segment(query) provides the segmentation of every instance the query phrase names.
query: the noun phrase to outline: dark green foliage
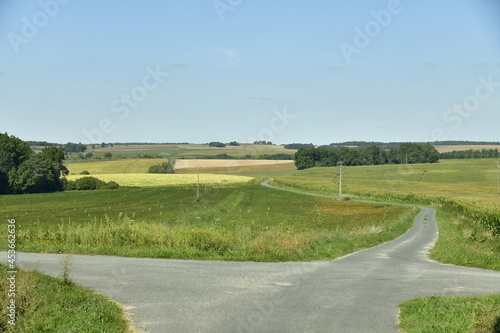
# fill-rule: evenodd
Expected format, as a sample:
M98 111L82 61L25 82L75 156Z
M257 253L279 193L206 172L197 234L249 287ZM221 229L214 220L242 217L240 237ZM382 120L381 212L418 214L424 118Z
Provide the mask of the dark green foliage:
M293 160L295 155L289 154L277 153L279 154L266 154L260 155L256 158L258 159L271 160Z
M51 192L61 190L62 185L59 180L59 176L60 172L55 165L46 161L39 155L32 155L29 159L25 161L16 169L15 168L11 169L8 175L9 185L10 188L13 193L36 193Z
M39 154L42 158L44 160L49 163L50 163L63 175L68 175L69 171L63 163L65 157L64 152L60 147L45 147Z
M151 166L148 171L148 173L165 174L173 174L174 172L173 166L172 163L165 162L160 164Z
M80 171L80 175L90 175L89 171L85 170L81 172Z
M238 142L234 141L233 141L228 144L231 146L240 146L240 144Z
M80 153L86 151L86 147L85 145L80 143L77 144L69 142L67 144L62 147L63 151L67 153Z
M105 188L106 184L107 183L94 177L84 177L76 180L75 189L78 190L93 190Z
M301 148L295 154L295 165L299 171L300 170L301 170L309 168L316 166L315 149L313 148Z
M309 144L293 143L292 144L288 144L284 145L284 148L287 149L292 149L309 148L314 148L314 145L311 143Z
M106 186L107 189L117 189L121 186L119 184L113 181L109 181Z
M211 147L218 147L222 148L226 146L224 143L220 142L210 142L209 145Z
M33 154L31 149L28 144L15 137L0 133L0 194L11 192L8 182L8 175L11 170L16 169Z
M329 146L324 146L316 148L301 148L295 155L295 164L299 170L317 166L324 167L335 166L340 162L347 166L370 165L392 164L435 163L439 161L439 154L433 146L409 143L405 143L396 148L385 150L375 145L364 148L350 148L346 147L338 148L333 148Z
M85 159L93 159L93 154L90 152L89 152L85 154Z
M500 156L498 149L489 149L475 150L469 149L471 150L459 151L455 151L443 153L440 153L439 158L442 159L451 159L484 158L499 158Z
M13 193L36 193L57 191L62 189L62 185L59 178L62 173L64 175L69 174L67 168L63 165L64 153L61 148L53 146L44 148L39 154L35 154L31 149L27 143L13 136L9 136L6 134L0 134L0 194Z
M108 152L107 151L104 155L104 158L112 158L112 153Z

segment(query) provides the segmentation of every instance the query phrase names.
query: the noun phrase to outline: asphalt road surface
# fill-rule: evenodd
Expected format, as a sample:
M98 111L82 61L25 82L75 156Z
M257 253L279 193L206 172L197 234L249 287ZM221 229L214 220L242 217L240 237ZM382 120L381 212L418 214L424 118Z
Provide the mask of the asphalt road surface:
M483 295L500 292L500 272L466 268L437 263L427 258L427 251L433 246L438 234L433 209L422 208L412 228L404 235L393 241L328 262L291 263L217 262L74 255L71 277L77 283L100 292L122 304L131 314L136 326L146 332L281 332L285 333L296 332L397 332L398 304L418 296L450 296ZM18 253L18 263L21 268L35 269L53 276L59 276L63 270L60 262L64 255ZM6 263L6 253L2 252L2 262Z

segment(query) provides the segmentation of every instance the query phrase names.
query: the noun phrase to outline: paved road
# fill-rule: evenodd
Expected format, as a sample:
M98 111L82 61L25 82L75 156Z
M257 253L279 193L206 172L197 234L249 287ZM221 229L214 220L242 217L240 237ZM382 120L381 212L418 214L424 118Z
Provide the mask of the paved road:
M413 226L405 235L391 242L328 262L300 263L269 263L196 261L128 258L100 256L74 256L73 280L89 288L97 290L123 304L133 315L136 326L148 332L302 332L397 332L398 303L419 296L483 295L500 292L500 272L465 268L436 263L427 258L427 252L438 238L433 209L422 208ZM57 276L61 273L60 255L18 253L18 262L22 267L35 268L47 274ZM7 257L3 251L1 258Z

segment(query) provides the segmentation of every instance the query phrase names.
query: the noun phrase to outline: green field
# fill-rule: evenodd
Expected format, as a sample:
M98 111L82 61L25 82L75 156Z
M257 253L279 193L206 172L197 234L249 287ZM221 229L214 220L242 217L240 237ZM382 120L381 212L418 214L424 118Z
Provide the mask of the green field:
M198 144L182 144L178 145L115 145L112 147L101 148L97 147L93 150L89 145L85 153L90 152L96 157L103 158L105 153L112 153L113 158L135 158L147 154L153 156L157 156L161 153L167 153L173 158L201 158L205 156L211 156L220 154L224 154L241 157L248 155L256 156L264 154L276 154L280 153L289 154L293 154L298 150L290 149L285 149L280 145L264 145L242 144L239 146L227 146L222 148L212 147L208 145ZM72 157L77 158L75 153Z
M348 196L410 202L431 203L443 203L443 201L450 200L476 211L489 213L498 216L500 212L500 197L497 192L497 183L498 171L495 160L487 159L480 159L476 160L447 160L435 164L391 165L343 167L343 193ZM339 186L339 168L312 168L296 172L292 176L275 179L275 184L284 186L333 195L337 195Z
M0 214L16 219L19 226L17 237L19 250L33 252L84 253L147 257L229 260L278 261L299 260L327 260L393 239L402 234L409 228L417 211L412 208L344 202L265 188L259 185L245 185L237 187L203 187L200 200L196 201L196 188L121 188L117 190L77 191L61 193L3 196L0 206Z

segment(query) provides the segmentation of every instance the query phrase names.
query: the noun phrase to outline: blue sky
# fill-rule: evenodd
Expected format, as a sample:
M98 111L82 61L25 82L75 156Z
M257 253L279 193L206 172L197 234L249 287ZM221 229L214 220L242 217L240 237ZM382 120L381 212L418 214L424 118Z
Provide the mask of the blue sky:
M493 0L392 0L388 1L368 0L351 1L329 0L306 1L274 0L159 0L141 1L53 0L25 1L5 0L0 5L0 130L27 140L42 140L54 142L188 142L231 141L248 142L260 139L277 143L306 142L321 144L351 140L384 141L480 140L500 141L500 4Z

